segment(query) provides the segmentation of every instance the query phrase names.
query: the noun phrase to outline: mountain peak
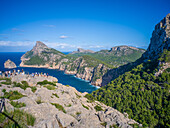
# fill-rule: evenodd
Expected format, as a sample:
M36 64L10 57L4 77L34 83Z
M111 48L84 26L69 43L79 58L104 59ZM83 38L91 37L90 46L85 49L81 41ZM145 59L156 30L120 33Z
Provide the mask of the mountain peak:
M164 52L162 51L165 49L170 49L170 13L165 16L167 17L165 17L156 25L151 37L149 46L147 50L143 55L143 58L146 60L151 59L155 59L159 58L159 55Z
M35 47L47 47L44 43L40 41L36 41L36 43Z

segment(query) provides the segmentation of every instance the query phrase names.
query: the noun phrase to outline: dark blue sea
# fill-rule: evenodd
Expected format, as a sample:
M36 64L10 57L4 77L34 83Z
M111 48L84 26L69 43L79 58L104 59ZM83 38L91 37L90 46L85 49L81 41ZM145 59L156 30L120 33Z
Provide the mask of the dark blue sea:
M65 72L61 71L60 71L56 69L37 68L33 68L19 67L19 65L21 61L20 59L21 57L24 53L22 52L0 52L0 69L1 71L12 70L10 69L5 69L4 66L4 62L8 59L9 59L14 62L17 66L16 70L22 70L22 69L27 73L32 73L39 72L39 73L43 72L44 73L48 73L48 74L57 78L59 83L62 83L64 85L69 85L76 88L78 91L82 92L86 92L91 93L93 91L97 90L97 88L89 83L88 81L85 81L75 77L74 75L68 75L63 73Z

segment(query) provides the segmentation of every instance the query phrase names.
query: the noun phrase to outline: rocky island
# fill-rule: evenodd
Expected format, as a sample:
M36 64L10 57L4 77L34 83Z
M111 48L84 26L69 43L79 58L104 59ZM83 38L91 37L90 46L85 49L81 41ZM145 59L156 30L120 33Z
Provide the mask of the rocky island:
M50 128L72 128L70 127L77 128L98 128L111 127L118 126L124 128L130 128L133 123L139 125L135 120L129 119L127 113L123 114L116 110L97 101L91 101L86 98L86 93L82 93L78 92L75 88L57 83L57 79L53 77L49 76L50 77L37 76L33 77L29 75L18 74L10 77L12 78L0 78L0 96L5 98L5 105L8 113L14 113L14 118L18 123L21 127ZM0 118L4 120L0 124L1 127L5 127L6 125L10 125L9 120L0 115ZM22 114L20 118L24 118L21 121L16 115L23 112L26 114ZM23 117L27 114L31 120L31 123L28 123L28 118Z
M8 69L15 68L16 68L16 64L9 59L6 61L5 60L4 67L6 68L10 68Z

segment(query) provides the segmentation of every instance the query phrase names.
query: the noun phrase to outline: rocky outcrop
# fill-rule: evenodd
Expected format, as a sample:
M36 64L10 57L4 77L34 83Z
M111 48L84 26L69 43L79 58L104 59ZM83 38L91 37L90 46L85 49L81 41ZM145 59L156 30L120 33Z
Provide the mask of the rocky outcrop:
M4 67L7 68L11 69L12 68L16 68L16 64L9 59L4 63Z
M163 53L164 48L165 49L169 50L170 48L170 12L166 17L161 20L155 27L155 29L152 34L152 37L151 37L149 46L147 50L143 55L143 59L148 60L158 59L160 54Z
M95 53L95 52L91 50L87 50L80 48L78 48L77 51L74 51L71 53L70 54L83 53Z
M0 96L4 96L3 95L2 89L6 89L7 92L11 90L13 91L16 90L26 96L14 101L17 101L21 103L25 103L27 105L24 107L20 108L28 113L33 115L36 119L35 125L32 127L41 128L59 128L63 127L70 128L96 128L113 127L113 125L118 126L124 128L131 128L130 124L138 124L137 122L129 118L115 109L105 105L97 101L90 102L89 100L84 97L87 93L82 93L78 92L75 88L71 87L65 86L57 82L54 90L48 90L45 86L41 86L36 84L35 83L39 81L41 77L38 80L38 76L33 78L31 76L27 81L30 86L34 86L38 89L33 93L29 87L25 90L24 90L19 87L13 87L13 85L7 85L3 84L0 88ZM23 74L23 79L19 79L22 77L19 75L12 77L12 81L21 82L18 80L20 80L26 80L25 78L29 76ZM10 105L9 101L10 100L6 99L6 104L7 110L11 110L10 111L14 110L14 107ZM52 104L58 104L62 106L63 106L64 111L60 111L62 110L57 108ZM51 81L56 79L51 77L50 79L46 77L43 79L46 79ZM95 106L99 106L103 109L101 110L97 110ZM37 104L37 100L41 100L41 102ZM29 81L34 81L34 83L33 84Z

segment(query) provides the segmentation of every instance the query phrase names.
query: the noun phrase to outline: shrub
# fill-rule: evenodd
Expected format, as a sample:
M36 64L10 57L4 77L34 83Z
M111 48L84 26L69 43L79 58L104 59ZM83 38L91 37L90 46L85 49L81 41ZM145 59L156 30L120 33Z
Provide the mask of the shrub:
M83 104L81 105L88 110L89 110L89 108Z
M37 84L42 85L48 85L46 84L56 86L56 83L54 82L50 82L46 80L45 80L41 82L37 82Z
M94 107L96 111L102 111L104 110L100 107L102 106L97 105Z
M41 97L38 97L36 101L37 104L39 104L43 103L41 99Z
M59 110L64 112L65 114L66 112L63 106L59 104L55 103L50 103L53 105Z
M82 97L76 93L75 93L78 99Z
M76 112L76 114L77 116L81 114L81 112Z
M34 86L32 87L30 87L33 93L38 89Z
M13 91L7 92L5 90L4 95L3 97L8 99L11 100L16 100L21 98L25 96L25 95L22 94L17 91Z
M50 85L44 85L44 87L45 87L49 90L55 90L56 88L54 86Z
M16 109L14 111L9 113L8 112L4 112L8 115L13 115L13 119L18 123L21 128L27 128L25 127L32 125L30 126L34 126L34 125L36 118L30 114L29 114L26 112L22 110ZM9 119L5 117L1 112L0 114L0 122L3 128L10 128L14 127L14 122L13 122Z
M60 97L56 94L54 93L51 95L53 95L58 98Z
M18 108L25 107L27 105L24 103L20 103L17 101L18 102L11 101L10 104L15 107Z

